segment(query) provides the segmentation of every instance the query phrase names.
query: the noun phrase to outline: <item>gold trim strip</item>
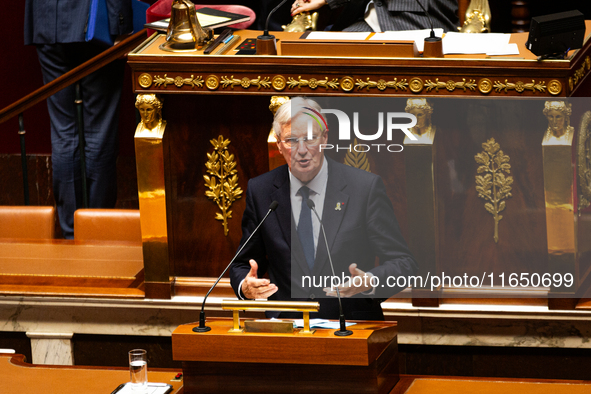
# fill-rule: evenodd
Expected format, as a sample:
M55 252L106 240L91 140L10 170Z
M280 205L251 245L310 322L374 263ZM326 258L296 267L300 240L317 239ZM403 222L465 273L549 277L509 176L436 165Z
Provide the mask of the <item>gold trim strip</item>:
M510 90L514 90L519 93L521 93L527 90L534 92L545 92L547 88L544 81L540 81L536 83L534 79L529 83L525 83L521 81L514 82L509 82L506 78L504 82L499 81L495 81L493 86L496 92L504 91L506 93Z

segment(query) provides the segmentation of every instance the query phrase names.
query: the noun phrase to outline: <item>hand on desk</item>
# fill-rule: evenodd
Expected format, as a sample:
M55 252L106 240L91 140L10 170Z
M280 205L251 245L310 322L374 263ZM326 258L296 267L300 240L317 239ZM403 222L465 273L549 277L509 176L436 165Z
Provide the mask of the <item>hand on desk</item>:
M371 273L367 273L357 268L357 264L351 264L349 268L351 280L338 287L341 297L351 297L360 293L365 293L370 296L374 289L370 284L372 275ZM337 297L336 286L334 289L330 288L324 288L326 295L329 296ZM359 279L354 279L355 277L359 277Z
M325 0L297 0L292 4L291 11L292 16L302 12L308 11L312 11L318 9L327 4Z
M252 259L249 261L251 269L242 283L241 290L246 299L266 299L279 290L275 284L271 284L268 279L260 279L257 277L258 265L255 260Z

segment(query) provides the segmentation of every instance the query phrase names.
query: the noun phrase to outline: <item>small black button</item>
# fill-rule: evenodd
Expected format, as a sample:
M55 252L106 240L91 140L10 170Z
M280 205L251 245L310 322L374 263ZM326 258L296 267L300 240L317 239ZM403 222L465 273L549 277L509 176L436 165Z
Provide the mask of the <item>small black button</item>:
M378 1L374 3L376 7L381 7L383 5L381 1Z
M311 294L309 298L313 300L315 299L315 295L313 294Z

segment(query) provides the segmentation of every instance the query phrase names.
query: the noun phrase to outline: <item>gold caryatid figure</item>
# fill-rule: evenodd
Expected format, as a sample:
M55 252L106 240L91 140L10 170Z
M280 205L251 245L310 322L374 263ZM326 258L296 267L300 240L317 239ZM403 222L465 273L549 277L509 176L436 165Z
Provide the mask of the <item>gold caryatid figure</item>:
M140 114L141 120L136 129L136 137L145 138L162 138L166 125L166 121L162 120L162 116L161 112L163 105L163 100L158 96L154 94L139 94L136 99L135 107L137 108Z
M557 140L562 140L567 141L569 137L574 132L574 128L570 124L570 117L572 113L572 105L564 101L546 101L544 107L543 114L548 118L548 127L544 139L548 141L549 139L553 138Z
M410 130L417 139L416 141L410 141L413 143L432 142L433 137L435 130L435 126L432 125L431 116L433 112L433 106L427 99L421 98L412 98L407 100L407 104L405 108L405 112L415 115L418 123L413 127Z

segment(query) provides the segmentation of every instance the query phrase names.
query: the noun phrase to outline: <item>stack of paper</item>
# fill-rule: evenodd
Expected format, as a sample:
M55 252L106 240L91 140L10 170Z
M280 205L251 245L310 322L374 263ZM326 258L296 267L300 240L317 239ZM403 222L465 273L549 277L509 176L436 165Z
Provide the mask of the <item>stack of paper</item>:
M501 55L512 55L519 54L519 50L516 44L509 44L511 34L495 33L476 34L448 32L443 39L443 54L474 54Z

